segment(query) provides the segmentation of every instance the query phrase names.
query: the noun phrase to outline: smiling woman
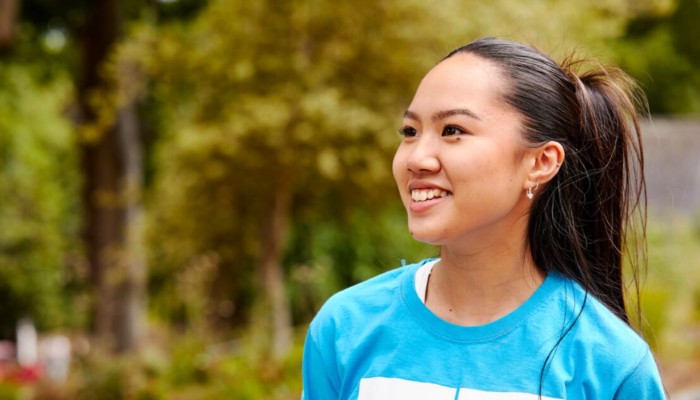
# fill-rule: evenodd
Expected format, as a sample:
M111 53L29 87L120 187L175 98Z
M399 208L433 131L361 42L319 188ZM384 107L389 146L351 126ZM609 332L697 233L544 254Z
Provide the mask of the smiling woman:
M401 143L394 158L393 171L407 213L409 230L416 240L440 246L440 257L398 268L335 295L325 305L309 327L304 356L304 399L618 399L664 399L665 395L654 359L647 344L629 326L623 290L622 261L626 227L644 192L635 87L622 72L598 67L578 76L571 61L558 64L532 48L516 43L488 38L475 41L449 54L425 76L404 116Z
M421 83L404 118L403 141L396 153L393 168L401 196L408 211L409 230L417 240L438 245L460 244L459 249L471 252L493 243L503 247L514 248L513 241L522 242L522 233L527 225L527 210L530 205L520 190L535 180L543 181L557 171L552 167L560 163L564 156L562 147L553 141L544 152L537 149L522 150L521 133L523 129L523 119L517 111L500 99L505 80L495 64L467 53L448 58L434 68ZM553 158L547 165L549 171L540 171L533 178L525 165L532 165L538 153ZM445 191L450 196L428 201L413 201L412 196L414 192L428 191L433 189Z

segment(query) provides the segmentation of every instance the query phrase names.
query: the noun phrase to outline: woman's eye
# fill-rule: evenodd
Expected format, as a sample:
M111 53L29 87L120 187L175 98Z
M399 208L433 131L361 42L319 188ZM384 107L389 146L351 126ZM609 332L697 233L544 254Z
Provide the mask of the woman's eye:
M448 125L443 128L442 136L452 136L462 134L466 132L462 129L456 126L450 125Z
M413 137L417 136L417 130L411 127L403 127L399 129L399 132L402 136L407 137Z

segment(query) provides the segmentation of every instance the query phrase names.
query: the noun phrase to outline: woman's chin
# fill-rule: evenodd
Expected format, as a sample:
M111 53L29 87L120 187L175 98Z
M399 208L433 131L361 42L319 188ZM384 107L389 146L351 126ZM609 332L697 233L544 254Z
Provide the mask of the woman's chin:
M416 240L423 243L434 245L440 245L440 240L436 232L428 230L416 229L411 229L410 232L412 237Z

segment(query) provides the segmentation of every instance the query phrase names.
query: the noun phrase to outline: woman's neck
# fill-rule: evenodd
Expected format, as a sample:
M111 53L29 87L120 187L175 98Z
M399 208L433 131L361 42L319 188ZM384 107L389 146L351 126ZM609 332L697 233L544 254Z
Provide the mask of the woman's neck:
M484 248L479 251L468 253L446 246L441 249L441 259L432 271L426 294L426 306L434 313L443 319L458 325L467 326L482 325L496 320L510 313L524 303L544 281L545 274L535 266L528 246L521 245L516 248L504 246L502 242L498 245Z

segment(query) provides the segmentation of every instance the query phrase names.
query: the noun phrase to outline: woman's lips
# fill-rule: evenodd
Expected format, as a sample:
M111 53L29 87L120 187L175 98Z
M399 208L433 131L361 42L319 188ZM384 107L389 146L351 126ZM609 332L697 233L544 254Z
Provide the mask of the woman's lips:
M410 191L411 199L409 206L409 210L412 212L419 212L424 211L438 204L453 193L437 188L422 188L420 189L413 189Z

